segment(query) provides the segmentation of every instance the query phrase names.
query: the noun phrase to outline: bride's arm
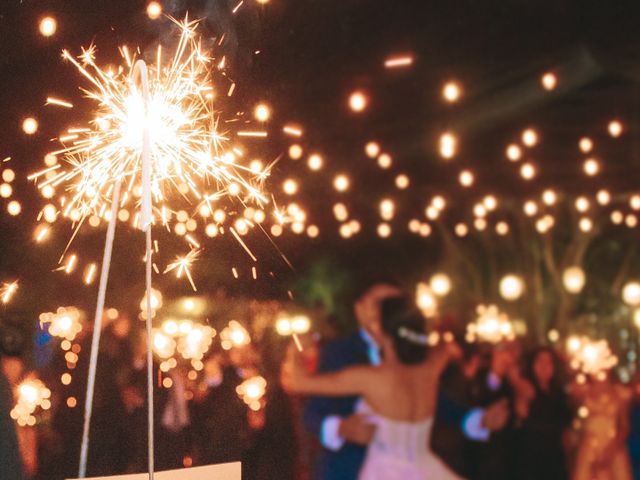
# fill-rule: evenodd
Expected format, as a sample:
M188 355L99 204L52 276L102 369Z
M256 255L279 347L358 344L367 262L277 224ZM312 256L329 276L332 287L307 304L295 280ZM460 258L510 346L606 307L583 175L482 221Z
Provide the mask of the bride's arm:
M430 370L436 372L436 376L439 377L442 373L450 361L460 359L462 355L461 349L457 343L453 341L444 341L431 349L426 358L424 365Z
M290 348L281 371L281 382L285 390L295 393L319 395L324 396L338 396L361 395L375 382L375 372L373 367L367 366L353 366L336 372L323 374L312 374L308 372L299 354Z

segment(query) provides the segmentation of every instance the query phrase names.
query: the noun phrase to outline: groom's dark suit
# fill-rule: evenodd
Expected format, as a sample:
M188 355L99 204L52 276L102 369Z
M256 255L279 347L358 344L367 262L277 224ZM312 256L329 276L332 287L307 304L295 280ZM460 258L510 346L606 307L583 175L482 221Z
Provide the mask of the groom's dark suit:
M352 443L346 442L337 452L324 448L319 455L315 478L319 480L352 480L356 479L365 456L366 448ZM369 348L359 331L343 339L327 344L321 351L318 367L318 373L334 372L352 366L370 363L368 352ZM333 415L344 417L353 414L358 397L314 397L308 403L304 412L304 421L306 428L320 439L322 435L322 427L326 418Z

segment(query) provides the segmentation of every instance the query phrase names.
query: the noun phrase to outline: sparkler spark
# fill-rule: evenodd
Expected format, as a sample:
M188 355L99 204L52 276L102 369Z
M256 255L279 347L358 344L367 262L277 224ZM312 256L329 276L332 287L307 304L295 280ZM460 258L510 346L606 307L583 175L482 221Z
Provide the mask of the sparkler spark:
M198 257L201 251L197 249L192 249L188 254L182 257L178 256L175 261L168 265L163 273L168 273L176 269L176 278L181 278L184 274L187 277L194 291L198 291L191 275L191 267Z
M7 304L18 289L18 280L10 283L3 283L0 287L0 300L3 304Z
M116 183L121 181L125 189L120 207L134 201L139 203L142 168L143 137L146 129L149 138L151 158L151 190L156 214L175 195L197 203L207 196L233 195L243 202L268 203L260 189L265 173L258 180L249 167L239 163L238 149L228 145L228 137L218 130L218 113L213 110L212 93L214 81L211 65L214 60L195 31L198 21L174 21L181 30L173 58L163 59L163 48L158 46L155 64L149 66L149 95L146 107L142 93L132 80L136 54L125 46L120 49L125 64L116 70L101 68L95 61L96 46L85 48L77 59L65 49L62 58L71 62L90 85L90 89L83 89L86 96L98 105L93 120L81 128L70 129L59 138L63 148L51 153L62 158L67 162L52 175L43 175L45 171L34 174L31 178L38 181L38 188L65 186L69 192L60 215L78 222L78 227L90 215L104 217ZM47 103L68 107L72 104L49 97ZM164 222L166 217L157 215Z

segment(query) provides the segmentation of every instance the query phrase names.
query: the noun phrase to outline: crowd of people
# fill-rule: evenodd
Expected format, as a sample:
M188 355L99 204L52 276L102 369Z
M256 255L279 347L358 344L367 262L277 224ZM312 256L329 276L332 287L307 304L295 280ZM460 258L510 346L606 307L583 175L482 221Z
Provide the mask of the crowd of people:
M522 341L512 340L492 344L466 343L452 334L442 335L437 344L431 341L426 320L405 293L391 281L365 283L352 304L358 329L345 337L323 342L310 335L290 341L273 336L225 350L214 344L203 359L204 369L194 378L181 365L159 375L155 398L156 470L241 461L244 479L409 480L417 479L523 480L532 479L631 480L640 458L640 412L634 387L616 382L614 370L603 370L594 375L575 377L562 353L549 345L525 350ZM146 339L143 331L134 331L124 315L105 327L99 359L88 468L89 476L142 472L146 470ZM0 479L70 479L77 475L88 362L81 359L73 370L73 380L62 386L60 374L68 365L54 362L38 374L53 391L51 408L37 426L17 427L9 417L12 390L27 375L16 352L3 352L0 382ZM268 384L257 408L249 408L236 391L241 382L260 374ZM81 352L89 352L88 328L79 342Z

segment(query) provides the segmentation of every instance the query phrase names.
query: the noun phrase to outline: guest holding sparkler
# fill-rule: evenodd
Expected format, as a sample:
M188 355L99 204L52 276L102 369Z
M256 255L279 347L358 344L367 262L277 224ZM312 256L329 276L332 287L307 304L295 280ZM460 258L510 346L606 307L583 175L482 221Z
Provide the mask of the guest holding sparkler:
M517 430L518 446L516 470L516 478L523 480L562 480L567 478L567 468L563 442L563 436L572 419L572 413L562 380L563 366L556 352L549 347L539 347L530 354L524 378L516 386L518 408L517 412L519 426Z

